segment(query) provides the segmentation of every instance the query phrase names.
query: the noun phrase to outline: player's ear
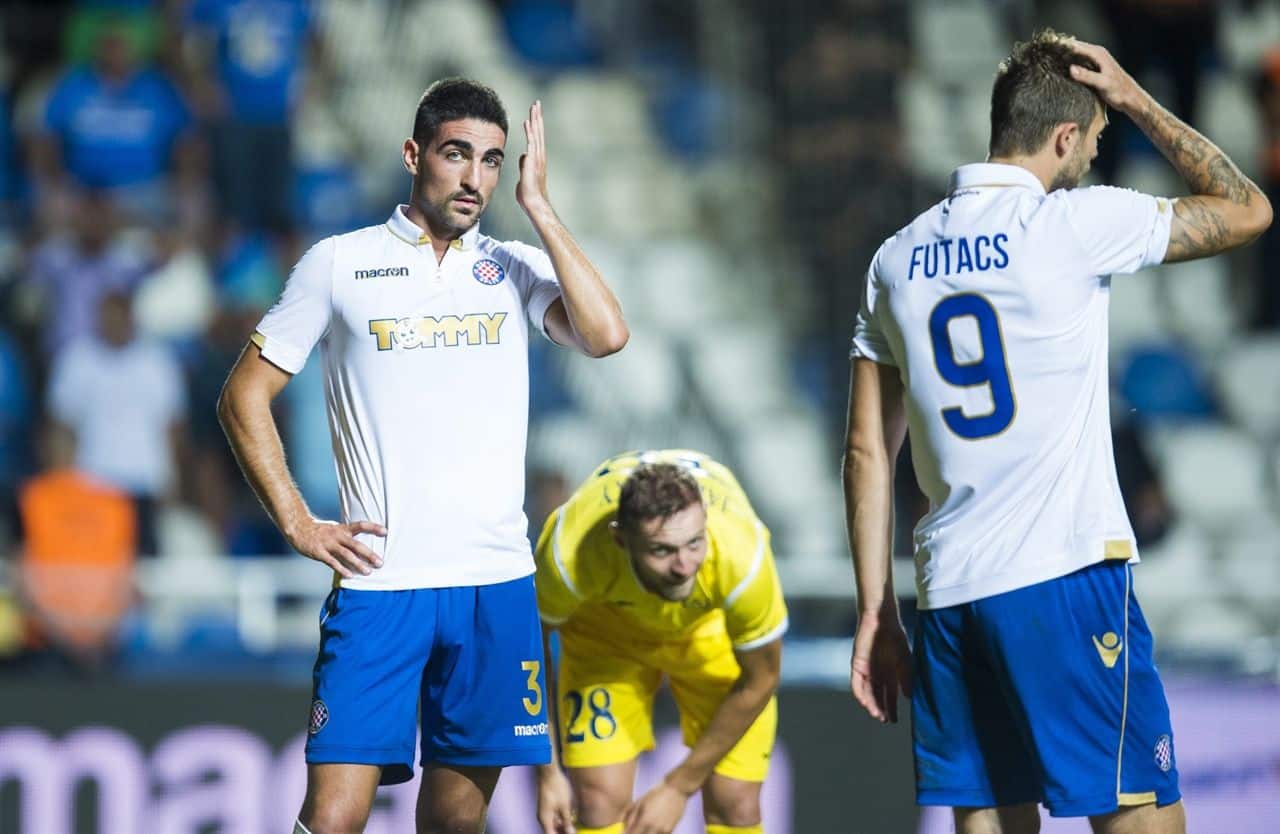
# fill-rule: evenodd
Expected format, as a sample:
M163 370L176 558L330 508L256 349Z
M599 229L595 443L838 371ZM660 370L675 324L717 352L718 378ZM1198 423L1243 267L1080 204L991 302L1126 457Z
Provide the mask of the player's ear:
M402 150L403 163L407 171L414 176L418 175L420 148L418 144L412 137L405 140Z
M1066 122L1058 125L1054 130L1052 138L1054 145L1055 155L1060 159L1070 156L1077 143L1083 139L1079 125L1074 122Z

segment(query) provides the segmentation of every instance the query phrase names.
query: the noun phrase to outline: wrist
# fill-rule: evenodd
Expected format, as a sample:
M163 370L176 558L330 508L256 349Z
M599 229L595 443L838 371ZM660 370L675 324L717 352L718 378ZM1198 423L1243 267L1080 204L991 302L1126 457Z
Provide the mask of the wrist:
M308 523L312 521L308 513L292 513L285 517L281 518L279 526L281 533L289 544L295 547Z
M1131 91L1120 101L1116 103L1115 109L1123 113L1136 121L1140 115L1150 110L1155 101L1144 89L1135 82Z
M859 610L859 619L861 623L876 625L887 622L893 622L899 619L895 598L889 596L885 599L871 604Z
M703 781L689 774L678 767L668 773L663 783L675 790L687 799L699 790Z
M536 226L540 224L550 224L558 219L549 201L544 197L525 201L524 208L532 223Z

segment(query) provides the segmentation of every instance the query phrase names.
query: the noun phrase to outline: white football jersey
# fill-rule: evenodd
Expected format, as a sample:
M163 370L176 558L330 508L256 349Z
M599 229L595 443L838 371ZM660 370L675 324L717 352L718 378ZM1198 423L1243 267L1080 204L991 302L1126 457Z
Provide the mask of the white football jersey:
M451 245L439 266L429 239L404 214L401 205L385 223L319 241L297 263L280 298L262 320L254 337L266 359L291 374L299 371L317 342L323 347L328 413L344 521L371 520L387 526L386 538L363 534L359 539L384 558L382 569L341 581L344 588L399 589L494 584L534 572L523 508L528 401L528 321L541 330L546 310L561 293L549 258L542 250L517 242L497 242L473 228Z
M963 166L954 173L949 195L883 244L872 261L856 323L852 354L898 367L906 393L906 408L915 474L931 505L914 534L919 606L925 609L959 604L1054 578L1107 558L1137 559L1137 550L1119 490L1111 442L1108 371L1108 310L1111 273L1130 273L1164 259L1173 213L1170 201L1110 186L1048 192L1031 172L1018 166L986 163Z

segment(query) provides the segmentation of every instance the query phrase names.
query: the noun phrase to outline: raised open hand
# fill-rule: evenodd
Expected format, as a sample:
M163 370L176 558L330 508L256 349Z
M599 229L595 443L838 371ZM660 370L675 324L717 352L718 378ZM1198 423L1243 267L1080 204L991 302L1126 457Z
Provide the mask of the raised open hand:
M545 147L545 134L541 101L535 101L530 109L528 118L523 122L527 143L527 151L519 158L519 179L516 189L516 199L527 214L550 204L547 189L547 165Z

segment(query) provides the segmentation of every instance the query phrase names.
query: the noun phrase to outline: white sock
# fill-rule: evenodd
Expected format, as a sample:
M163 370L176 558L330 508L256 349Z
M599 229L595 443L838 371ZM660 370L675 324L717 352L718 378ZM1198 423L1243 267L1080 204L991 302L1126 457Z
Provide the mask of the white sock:
M312 834L308 828L301 823L300 819L295 821L295 825L292 834Z

